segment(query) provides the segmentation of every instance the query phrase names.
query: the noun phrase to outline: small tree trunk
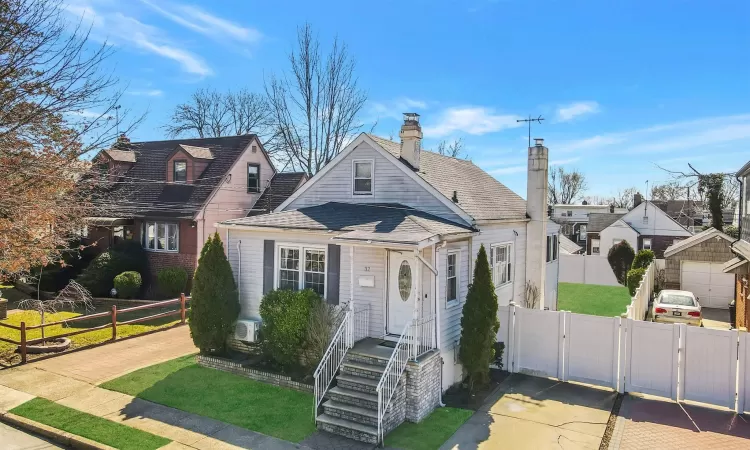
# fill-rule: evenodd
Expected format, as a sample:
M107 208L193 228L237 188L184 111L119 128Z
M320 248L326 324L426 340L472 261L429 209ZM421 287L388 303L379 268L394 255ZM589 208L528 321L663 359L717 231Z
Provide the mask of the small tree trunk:
M45 312L43 308L41 311L41 323L42 327L40 328L41 330L41 336L43 340L45 337L45 326L44 328L45 320ZM44 345L44 341L42 341L42 345Z

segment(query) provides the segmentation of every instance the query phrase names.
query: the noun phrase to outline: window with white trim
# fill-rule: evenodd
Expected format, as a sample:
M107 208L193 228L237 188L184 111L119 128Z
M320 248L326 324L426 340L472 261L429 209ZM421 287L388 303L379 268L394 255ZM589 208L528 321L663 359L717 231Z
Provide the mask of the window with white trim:
M173 178L174 182L187 182L187 160L177 160L173 162L173 171L174 169Z
M365 161L354 160L353 163L353 195L373 195L373 161L369 160Z
M459 298L458 290L459 288L459 259L460 253L457 251L447 253L446 287L446 301L448 305L458 302Z
M284 245L278 246L277 289L294 290L311 289L321 296L325 296L326 278L326 250L322 248L313 248Z
M490 263L492 270L492 276L495 287L498 287L512 282L512 265L511 261L512 253L512 243L504 243L502 244L495 244L491 246L490 257Z
M600 252L600 240L598 239L592 239L592 254L599 254Z
M644 238L643 241L643 249L646 250L651 250L652 248L652 242L651 238Z
M179 251L179 225L176 223L160 222L145 222L142 243L144 248L152 251L175 252Z
M547 237L546 262L552 262L557 260L558 256L558 235L548 235Z

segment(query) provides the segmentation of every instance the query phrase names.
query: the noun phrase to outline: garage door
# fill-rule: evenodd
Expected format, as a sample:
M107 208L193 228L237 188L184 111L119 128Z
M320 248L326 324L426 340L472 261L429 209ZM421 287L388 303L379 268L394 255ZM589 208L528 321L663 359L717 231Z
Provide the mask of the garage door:
M699 299L700 304L705 307L727 309L729 303L734 296L734 275L723 273L722 268L723 264L719 263L696 262L690 261L682 261L681 285L681 289L693 292Z

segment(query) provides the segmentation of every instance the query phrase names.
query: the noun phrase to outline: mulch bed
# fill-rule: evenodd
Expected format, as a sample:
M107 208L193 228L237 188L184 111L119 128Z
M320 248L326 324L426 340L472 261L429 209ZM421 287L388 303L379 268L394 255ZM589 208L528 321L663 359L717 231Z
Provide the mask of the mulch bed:
M457 384L448 389L443 395L443 402L450 407L461 408L476 411L484 404L490 395L494 393L497 388L510 374L509 372L497 369L490 369L490 383L472 394L468 388L468 384L464 383Z

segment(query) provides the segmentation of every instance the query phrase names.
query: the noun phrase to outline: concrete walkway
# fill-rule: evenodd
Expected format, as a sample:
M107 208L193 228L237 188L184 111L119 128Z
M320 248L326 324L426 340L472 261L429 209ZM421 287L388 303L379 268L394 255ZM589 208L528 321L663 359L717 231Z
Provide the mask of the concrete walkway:
M168 449L229 449L246 448L280 450L291 450L305 447L211 419L97 387L99 383L147 366L196 352L186 326L165 331L10 369L0 371L0 411L7 411L34 397L41 397L69 407L173 440Z
M575 449L599 449L616 395L614 391L518 374L513 374L502 383L497 394L473 416L442 446L440 450L497 449L543 449L552 448Z
M0 422L0 447L4 450L42 450L61 449L63 448L45 439L32 435Z

